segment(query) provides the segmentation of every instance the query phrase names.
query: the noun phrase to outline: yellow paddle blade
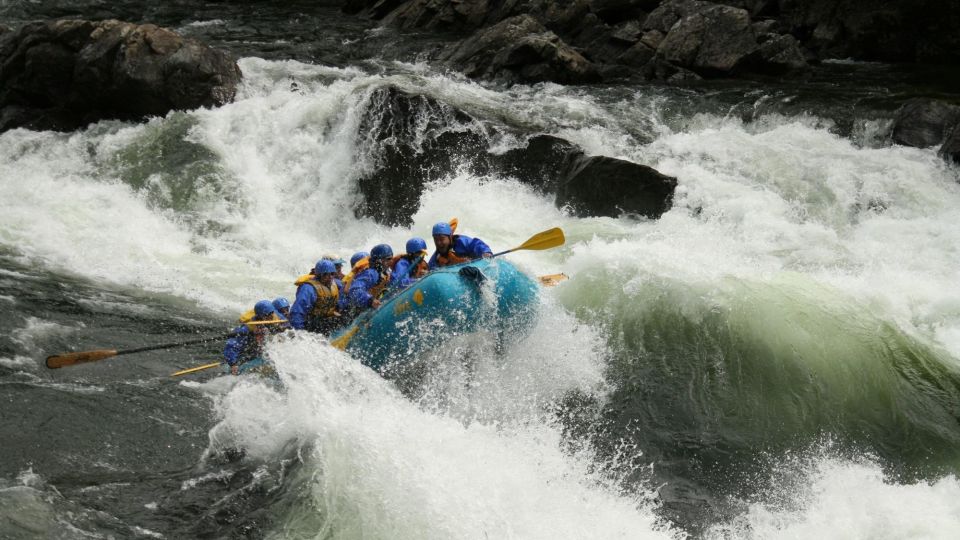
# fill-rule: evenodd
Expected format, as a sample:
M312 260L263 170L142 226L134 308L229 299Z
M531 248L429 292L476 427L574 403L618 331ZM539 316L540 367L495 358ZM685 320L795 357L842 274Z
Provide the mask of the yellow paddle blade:
M455 218L451 218L449 222L448 222L451 228L452 232L454 232L455 233L458 226L458 218L454 217Z
M565 244L565 238L562 229L558 228L553 228L537 234L531 237L524 243L510 251L523 250L543 250L559 246Z
M223 362L216 362L196 367L182 370L171 374L171 377L174 377L204 370L214 368L221 365Z
M49 356L46 360L46 366L51 369L57 369L66 366L82 363L92 362L116 356L118 352L117 350L95 350Z
M557 273L559 274L543 275L538 277L539 282L540 280L541 285L549 287L555 286L569 278L566 274L562 273Z
M331 345L336 348L341 350L345 350L354 336L359 330L359 326L355 326L349 330L342 335L335 339L331 341Z

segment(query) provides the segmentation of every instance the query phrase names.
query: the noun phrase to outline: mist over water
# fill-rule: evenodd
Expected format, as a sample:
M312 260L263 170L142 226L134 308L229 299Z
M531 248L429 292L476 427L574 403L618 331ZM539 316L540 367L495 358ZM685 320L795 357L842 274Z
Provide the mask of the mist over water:
M960 392L960 173L929 150L890 147L883 140L883 106L844 122L748 90L705 92L653 87L486 86L416 63L387 60L326 65L252 54L240 61L245 80L236 102L218 109L178 112L140 124L102 122L70 135L13 130L0 135L0 317L8 330L0 339L0 390L18 404L0 426L8 446L0 476L0 535L318 538L954 538L959 534ZM490 335L458 336L444 349L382 377L315 336L280 340L268 349L283 385L225 378L169 379L172 369L210 362L220 345L47 372L41 359L62 350L145 345L223 329L256 299L294 294L293 280L326 252L345 257L383 241L395 246L456 215L462 231L503 250L550 226L563 227L568 244L550 251L512 253L509 259L531 275L565 272L571 280L542 294L541 318L530 334L499 351ZM487 123L561 136L594 153L644 163L679 179L673 208L659 220L573 217L515 178L473 175L467 165L428 187L410 227L385 227L354 215L359 174L372 167L359 122L374 91L387 85L436 98ZM231 27L227 18L189 26L200 33ZM524 144L521 137L490 140L495 152ZM20 436L24 426L46 426L48 436Z

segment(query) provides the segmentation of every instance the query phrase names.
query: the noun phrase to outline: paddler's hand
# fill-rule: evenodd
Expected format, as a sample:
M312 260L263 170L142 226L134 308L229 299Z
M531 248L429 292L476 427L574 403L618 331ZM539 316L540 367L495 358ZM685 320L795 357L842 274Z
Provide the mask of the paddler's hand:
M370 304L372 308L379 308L381 304L381 301L377 299L372 299Z
M492 253L487 252L482 255L482 258L487 259L491 258L492 257Z
M237 365L232 365L230 369L232 375L238 375L239 373L239 366Z

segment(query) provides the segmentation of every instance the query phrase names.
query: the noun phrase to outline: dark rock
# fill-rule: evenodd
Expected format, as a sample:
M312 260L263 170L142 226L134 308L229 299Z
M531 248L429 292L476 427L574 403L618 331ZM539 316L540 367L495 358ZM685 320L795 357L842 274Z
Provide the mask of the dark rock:
M606 23L615 25L624 21L635 20L639 18L644 12L644 3L637 0L590 0L590 10Z
M590 12L590 3L586 0L573 0L568 2L557 2L549 1L543 2L544 5L531 10L530 14L543 23L548 29L565 35L581 33L582 23Z
M767 12L772 9L776 9L776 0L720 0L718 3L744 9L754 16L760 15Z
M612 62L633 44L629 41L632 37L639 39L639 35L631 36L629 28L615 28L608 25L592 13L585 16L579 32L573 39L572 45L588 59L600 65Z
M892 130L892 139L894 143L907 146L924 148L937 145L944 141L947 135L960 120L960 107L935 100L917 98L908 101L897 111Z
M657 30L647 30L640 39L641 43L654 50L656 50L662 42L663 38L666 37L664 33Z
M625 65L638 68L646 65L654 58L656 51L648 46L644 42L639 42L620 55L618 61Z
M421 29L451 31L457 30L464 31L472 31L484 25L490 18L489 4L488 0L409 0L395 9L385 11L389 12L384 19L384 23L406 29Z
M548 135L537 135L529 139L525 148L512 149L496 157L496 166L502 173L513 177L545 194L556 194L558 179L571 169L573 161L584 155L580 147L564 139Z
M678 66L690 69L702 75L727 75L742 62L749 58L758 48L749 15L745 10L726 6L712 6L680 19L669 31L658 49L658 54L666 60Z
M955 127L938 152L940 156L949 162L956 164L960 164L960 127Z
M573 165L572 169L561 181L558 186L556 203L558 207L568 207L576 216L603 216L616 217L623 214L644 216L655 220L670 208L677 183L675 178L661 174L653 168L614 158L598 156L580 158Z
M442 58L471 78L494 78L531 83L546 81L568 84L588 83L598 81L599 77L596 67L579 53L528 14L507 19L495 25L480 31L445 52Z
M798 41L792 35L779 35L773 34L759 44L757 60L754 65L748 67L752 71L773 74L781 74L803 70L809 67L804 53L801 49Z
M769 34L776 34L778 29L778 22L774 19L768 19L752 23L752 28L756 36L761 36Z
M804 45L813 50L821 58L851 58L899 62L912 61L956 63L960 60L960 34L956 30L960 25L960 13L955 3L936 0L874 0L870 2L859 0L777 0L777 16L786 31L799 38Z
M352 15L360 13L371 5L370 0L344 0L340 10L344 13Z
M712 4L696 0L669 0L662 3L648 15L642 26L644 30L656 30L666 35L670 30L680 19L701 11Z
M369 163L369 170L361 176L358 183L363 199L355 208L355 215L371 217L381 224L409 226L420 203L420 196L428 182L440 179L454 171L461 165L470 165L477 174L485 173L487 143L481 126L470 116L430 97L405 93L394 87L385 87L376 90L372 95L361 121L359 133L366 135L360 144L361 162Z
M26 24L17 31L0 34L0 130L22 127L37 129L71 130L105 118L132 120L179 110L222 105L233 99L241 74L235 60L228 54L154 25L138 25L117 21L90 22L76 19Z
M420 196L428 183L441 180L458 171L466 170L476 175L495 174L512 177L544 194L557 194L556 205L569 207L579 215L618 215L622 212L656 218L668 208L676 181L647 167L612 158L585 156L581 148L565 139L543 134L530 137L526 145L496 155L489 152L490 140L500 134L498 130L487 127L467 114L427 96L410 94L393 87L382 87L373 92L358 131L364 135L360 145L360 163L365 164L358 183L361 198L354 210L357 216L368 216L385 225L409 225L420 204Z
M377 0L368 8L368 13L370 18L379 20L385 17L390 13L402 5L406 0Z
M645 79L668 81L676 83L691 82L701 80L701 77L692 71L679 67L669 62L658 56L654 56L641 70L641 73Z
M638 21L632 20L617 26L611 34L611 39L630 45L638 42L643 35Z

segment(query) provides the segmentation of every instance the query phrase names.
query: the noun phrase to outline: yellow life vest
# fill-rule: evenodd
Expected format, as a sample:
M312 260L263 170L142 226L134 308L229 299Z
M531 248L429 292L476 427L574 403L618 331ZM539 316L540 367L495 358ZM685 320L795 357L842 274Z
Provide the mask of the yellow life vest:
M345 292L350 290L350 286L354 278L369 267L369 257L364 257L357 262L346 276L342 280Z
M325 286L317 280L313 279L303 282L310 285L316 290L317 298L310 315L314 317L331 317L337 315L337 305L340 293L339 288L336 282L332 280L329 287Z
M390 283L390 274L389 269L387 272L379 274L379 279L378 283L369 289L368 292L373 298L378 299L381 297Z

